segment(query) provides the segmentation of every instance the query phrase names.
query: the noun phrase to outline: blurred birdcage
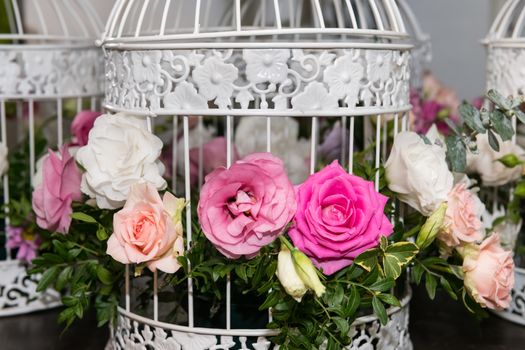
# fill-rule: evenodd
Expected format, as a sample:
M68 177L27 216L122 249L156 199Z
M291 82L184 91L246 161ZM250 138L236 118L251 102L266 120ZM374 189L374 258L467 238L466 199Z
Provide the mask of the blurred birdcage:
M11 315L57 306L61 303L58 294L52 291L37 292L38 277L26 274L27 263L18 259L29 245L37 245L38 238L30 230L22 227L24 219L16 218L30 202L35 177L37 160L49 147L60 146L68 132L71 119L80 110L100 108L100 99L103 89L103 60L101 50L95 46L95 39L103 29L103 19L88 0L7 0L0 3L0 116L2 145L9 150L9 159L13 160L3 178L3 200L5 211L0 253L0 316ZM25 220L32 221L32 217L28 216ZM18 245L23 241L25 246Z
M169 125L169 135L164 140L171 143L172 156L170 169L173 191L187 199L185 235L189 250L192 237L192 208L196 206L194 194L208 170L203 145L207 130L212 129L226 139L223 156L228 167L235 157L258 151L269 151L282 158L293 181L300 182L329 158L322 150L330 126L338 146L334 157L352 173L355 153L370 148L377 169L387 153L388 134L406 129L409 108L410 43L398 2L391 0L195 0L134 1L119 0L113 9L100 42L104 50L106 71L104 107L113 113L122 112L147 118L150 131L158 132L158 125ZM158 286L160 279L157 272L153 273L152 307L144 311L136 307L134 285L141 283L131 276L131 267L127 264L124 298L110 345L116 349L128 349L134 346L161 348L169 346L191 349L239 348L269 349L274 347L268 339L278 331L253 326L238 314L241 294L228 279L226 287L226 299L213 322L199 318L199 313L209 314L210 309L194 291L191 277L187 284L187 299L181 303L182 315L177 322L167 318L159 304ZM360 317L352 327L354 341L350 349L412 349L408 328L408 295L403 298L402 307L390 309L388 325L382 327L375 316ZM263 325L272 318L263 314ZM197 164L191 163L195 149ZM379 170L374 177L379 187ZM248 313L258 314L256 307Z
M487 65L486 86L487 90L494 89L506 97L511 96L516 97L525 95L525 72L523 68L525 64L525 1L519 0L507 0L496 17L487 36L483 42L487 49ZM522 220L516 225L506 224L501 230L512 232L512 246L516 245L516 251L515 260L516 264L515 285L512 293L513 299L509 309L498 313L501 317L520 324L525 325L525 258L523 254L523 248L525 244L525 236L522 229ZM490 197L492 201L492 217L505 216L504 208L512 197L512 193L502 198L497 187L493 188ZM525 147L525 126L515 116L512 121L517 133L512 141L522 147Z

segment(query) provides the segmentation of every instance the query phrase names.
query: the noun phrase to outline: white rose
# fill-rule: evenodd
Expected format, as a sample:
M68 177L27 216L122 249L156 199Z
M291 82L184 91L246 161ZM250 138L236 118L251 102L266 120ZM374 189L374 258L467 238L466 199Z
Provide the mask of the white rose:
M298 139L299 133L299 124L295 119L288 117L271 119L271 153L283 160L289 177L293 184L297 184L302 183L309 176L309 168L308 164L310 144L308 140L302 139ZM246 117L241 119L235 132L235 143L238 151L241 158L249 154L259 152L266 152L267 148L267 118L263 117Z
M400 200L406 203L424 215L429 216L445 201L453 186L454 178L447 165L445 150L436 144L427 145L418 134L411 132L401 132L395 138L391 153L385 165L386 175L389 182L389 188L398 194Z
M472 173L478 173L484 186L500 186L519 179L523 168L519 166L512 168L508 168L497 160L509 154L513 154L524 161L525 157L525 151L519 146L510 141L501 142L501 137L497 136L500 148L499 152L494 151L489 144L487 134L481 134L477 136L478 154L467 153L467 172Z
M160 139L147 130L147 123L144 118L131 116L120 113L114 115L106 114L97 118L94 125L89 134L89 140L87 145L79 149L76 155L76 160L86 170L82 177L81 190L92 198L95 198L98 206L104 209L116 209L122 207L128 196L131 186L136 183L142 181L150 183L160 190L166 187L166 182L162 177L165 168L159 159L163 145Z
M8 149L4 143L0 143L0 176L4 175L7 171L9 166L8 155Z

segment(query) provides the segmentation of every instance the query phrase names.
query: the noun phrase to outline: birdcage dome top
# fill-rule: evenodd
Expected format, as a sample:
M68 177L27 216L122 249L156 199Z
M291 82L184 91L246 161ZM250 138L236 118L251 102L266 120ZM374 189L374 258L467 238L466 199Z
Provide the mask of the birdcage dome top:
M505 3L496 17L484 42L486 44L493 46L513 47L525 44L525 0L510 0L505 2Z
M50 45L57 46L70 46L93 45L103 28L103 20L97 12L90 1L78 0L7 0L0 3L0 12L8 20L0 24L0 44L5 49L23 46L49 47Z
M132 49L194 47L227 47L280 46L284 47L297 46L334 47L334 42L339 46L372 46L391 45L408 37L401 14L396 2L392 0L215 0L204 0L190 1L184 0L146 1L120 0L113 9L101 41L108 47L128 48Z

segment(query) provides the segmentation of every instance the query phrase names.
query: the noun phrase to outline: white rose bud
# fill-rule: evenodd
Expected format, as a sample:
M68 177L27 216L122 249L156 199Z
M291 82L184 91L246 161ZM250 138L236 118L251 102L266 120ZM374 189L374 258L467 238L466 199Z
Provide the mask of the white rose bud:
M297 249L293 249L292 252L292 256L295 266L296 271L299 276L306 286L310 289L314 291L317 297L321 297L324 293L326 289L324 285L321 282L319 278L317 269L314 266L311 261L304 253Z
M296 271L290 250L289 250L283 245L278 255L278 265L277 269L276 274L280 282L284 288L287 294L293 297L297 302L301 302L302 298L308 289L299 276Z
M400 132L395 138L391 153L385 165L386 174L390 189L398 194L399 199L426 216L430 216L447 199L448 193L453 189L453 176L447 165L445 149L435 144L426 144L418 134L411 132Z

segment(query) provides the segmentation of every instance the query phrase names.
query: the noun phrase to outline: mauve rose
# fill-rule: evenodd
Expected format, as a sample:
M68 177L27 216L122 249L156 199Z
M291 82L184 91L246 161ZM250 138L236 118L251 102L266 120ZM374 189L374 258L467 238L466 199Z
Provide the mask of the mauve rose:
M471 243L482 240L484 236L484 228L481 220L481 216L486 209L478 197L468 189L466 183L458 183L448 195L447 205L448 205L445 217L444 225L438 236L439 239L449 247L455 247L462 243Z
M50 231L54 231L66 234L69 230L71 219L72 209L71 205L73 201L77 201L81 199L82 195L80 188L81 178L81 174L75 162L66 145L60 148L58 155L49 149L48 154L43 163L43 182L34 190L32 201L34 211L37 217L37 224L42 228Z
M202 152L203 156L202 160L203 168L203 176L207 175L217 168L226 166L227 162L227 143L225 137L217 137L206 143L202 147ZM190 149L190 171L192 184L196 183L198 179L199 163L199 159L200 147ZM239 157L235 147L233 147L233 162L237 161Z
M309 256L318 267L323 269L323 273L330 275L351 264L354 258L366 250L378 245L381 236L389 236L393 231L393 226L384 213L384 208L389 198L375 191L373 182L368 181L348 173L335 161L322 170L312 175L302 184L296 187L298 207L293 226L289 231L289 235L295 246Z
M318 148L318 153L324 161L329 162L336 160L341 160L343 143L343 132L345 136L345 140L349 140L349 133L347 129L343 130L339 121L334 124L332 129L327 133L325 138L322 144Z
M222 254L233 260L242 257L253 258L261 248L273 242L280 234L293 217L297 206L293 187L286 174L283 163L280 159L269 153L254 153L236 162L228 169L218 168L208 175L202 188L198 205L198 215L203 232Z
M482 242L480 246L468 246L459 250L464 257L463 270L465 274L464 283L469 293L481 306L493 309L499 310L507 308L510 304L511 299L511 291L514 285L514 271L515 267L511 252L506 251L501 247L499 234L495 233Z
M7 238L6 247L10 249L18 249L17 251L16 258L30 263L36 256L36 253L40 245L41 241L39 236L34 232L32 232L23 227L17 227L7 226L6 229Z
M89 132L93 127L95 120L103 113L96 111L85 110L78 113L75 117L71 125L71 134L74 135L74 144L79 146L83 146L87 145L88 141Z
M113 224L114 231L107 243L107 254L111 256L116 260L125 264L136 263L134 264L145 263L152 272L158 269L167 273L175 273L180 267L177 257L182 255L184 251L183 232L181 217L181 213L184 206L184 199L178 199L168 192L161 198L154 185L147 183L137 183L132 187L124 208L115 214Z

